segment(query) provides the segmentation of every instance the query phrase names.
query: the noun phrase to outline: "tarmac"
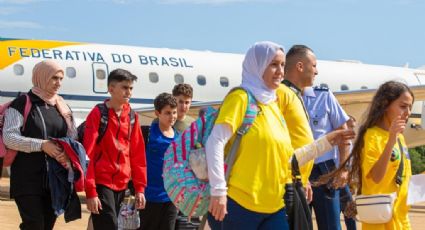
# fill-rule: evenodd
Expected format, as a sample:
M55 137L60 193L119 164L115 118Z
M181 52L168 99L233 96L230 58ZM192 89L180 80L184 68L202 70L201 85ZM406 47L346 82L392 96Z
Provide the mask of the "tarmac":
M18 210L14 201L10 199L9 194L9 178L3 176L0 180L0 230L18 229L20 222L20 218ZM54 229L65 230L82 230L87 229L88 220L90 213L87 211L85 203L85 193L79 193L80 200L82 203L82 219L77 220L69 223L65 223L63 216L58 217L56 224ZM411 221L412 230L420 230L425 229L425 203L420 203L422 204L412 206L409 212L409 216ZM341 215L341 223L342 229L346 229L343 221L343 217ZM358 229L361 229L361 224L357 222ZM318 229L315 225L313 229Z

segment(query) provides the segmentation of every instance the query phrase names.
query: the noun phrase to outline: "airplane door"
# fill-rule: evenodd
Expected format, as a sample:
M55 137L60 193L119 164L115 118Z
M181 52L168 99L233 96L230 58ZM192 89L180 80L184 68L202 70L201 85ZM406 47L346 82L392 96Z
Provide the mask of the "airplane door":
M108 67L109 66L105 63L94 62L92 65L93 75L93 92L96 93L103 93L101 94L107 93L107 77L109 73Z

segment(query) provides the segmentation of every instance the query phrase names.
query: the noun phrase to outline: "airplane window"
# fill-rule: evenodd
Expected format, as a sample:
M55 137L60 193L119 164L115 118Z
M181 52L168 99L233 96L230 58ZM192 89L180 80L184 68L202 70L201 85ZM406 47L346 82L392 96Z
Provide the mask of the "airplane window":
M24 69L23 65L19 64L15 64L13 67L14 72L15 74L20 76L24 74Z
M346 84L342 84L340 88L342 89L340 90L346 91L344 90L349 90L349 88Z
M320 86L322 88L330 88L327 86L329 85L325 83L321 83Z
M74 67L67 67L66 70L66 75L70 78L75 78L76 76L76 71Z
M361 89L368 89L368 87L366 86L361 86Z
M174 76L174 80L176 84L179 84L184 83L184 79L183 75L179 74L175 74Z
M228 87L229 85L229 81L227 77L220 77L220 85L223 87Z
M97 79L102 80L106 79L106 72L102 69L97 69L96 72L96 77Z
M202 86L205 85L206 85L206 80L205 76L201 75L198 75L197 78L197 83Z
M153 72L150 72L149 74L149 78L150 82L155 83L157 83L159 81L159 77L157 73Z

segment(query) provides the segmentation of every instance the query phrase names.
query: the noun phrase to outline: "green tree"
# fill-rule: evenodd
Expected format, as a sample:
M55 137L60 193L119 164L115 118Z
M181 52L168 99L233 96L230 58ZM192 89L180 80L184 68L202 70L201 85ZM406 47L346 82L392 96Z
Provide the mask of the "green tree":
M410 149L409 150L410 157L411 161L412 169L412 174L419 174L425 171L425 146L420 146Z

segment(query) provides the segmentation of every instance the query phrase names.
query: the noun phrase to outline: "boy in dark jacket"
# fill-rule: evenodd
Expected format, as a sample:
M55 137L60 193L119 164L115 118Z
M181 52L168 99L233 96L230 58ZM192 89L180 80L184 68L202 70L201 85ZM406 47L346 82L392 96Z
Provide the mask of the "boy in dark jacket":
M98 141L100 120L102 116L98 105L91 111L86 120L86 126L84 132L83 144L90 159L89 165L87 171L85 191L86 189L87 206L88 210L92 213L93 229L118 229L117 217L120 205L124 197L128 182L131 176L135 188L136 208L143 209L145 204L144 190L147 184L146 163L144 143L137 114L135 117L135 121L133 125L131 123L131 118L130 114L131 110L129 102L133 88L133 83L138 78L126 70L120 69L116 69L109 74L108 79L108 91L112 97L104 102L108 110L108 120L105 133Z

